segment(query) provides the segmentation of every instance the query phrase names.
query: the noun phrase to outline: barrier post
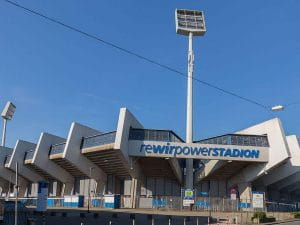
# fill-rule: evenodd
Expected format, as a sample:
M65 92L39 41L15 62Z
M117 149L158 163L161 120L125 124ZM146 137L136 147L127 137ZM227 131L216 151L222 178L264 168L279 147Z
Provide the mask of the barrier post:
M171 224L172 217L169 215L167 215L168 223L168 225L172 225Z
M135 214L130 214L130 219L132 219L132 225L135 225Z

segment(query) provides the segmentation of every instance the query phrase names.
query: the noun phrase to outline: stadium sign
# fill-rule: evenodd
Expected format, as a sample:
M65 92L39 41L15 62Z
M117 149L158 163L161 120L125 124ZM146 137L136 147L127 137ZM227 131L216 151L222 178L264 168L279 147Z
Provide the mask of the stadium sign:
M268 147L247 146L227 145L202 144L198 143L190 143L192 144L173 142L164 142L142 141L135 141L131 140L129 143L129 155L134 156L154 157L169 158L188 158L201 159L222 160L251 161L264 162L268 162Z

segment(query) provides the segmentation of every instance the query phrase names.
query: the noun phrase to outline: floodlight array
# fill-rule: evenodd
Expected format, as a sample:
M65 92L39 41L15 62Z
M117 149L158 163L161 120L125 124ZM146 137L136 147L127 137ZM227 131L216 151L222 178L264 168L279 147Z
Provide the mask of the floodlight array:
M193 33L193 35L198 36L203 36L206 31L204 16L202 11L188 10L181 9L177 9L176 12L176 31L178 34L189 35L189 33Z
M16 107L13 103L9 102L6 103L8 104L6 104L4 109L1 115L4 119L11 120L15 111Z

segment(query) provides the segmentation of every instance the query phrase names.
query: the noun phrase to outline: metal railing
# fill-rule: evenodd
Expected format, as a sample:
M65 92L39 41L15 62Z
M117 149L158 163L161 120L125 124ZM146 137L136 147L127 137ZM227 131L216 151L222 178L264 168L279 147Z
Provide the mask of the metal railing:
M266 201L266 210L269 212L294 212L298 210L297 204L292 204L276 202L270 202Z
M183 142L183 140L172 131L170 130L159 130L147 129L143 129L131 128L130 131L129 136L129 140L133 140L150 141L154 141L173 142Z
M266 135L248 135L232 134L228 134L226 135L220 136L206 139L198 141L195 143L211 144L233 145L248 146L268 147L269 147L269 144L268 139Z
M253 208L251 199L239 199L233 200L229 198L209 197L196 197L193 205L192 206L192 211L231 212L244 212L242 211L253 212L258 210ZM183 206L182 196L139 196L137 203L137 208L149 209L166 210L182 210L191 209L188 207ZM291 204L285 203L264 201L265 207L259 211L276 212L294 212L298 210L297 204ZM60 207L69 208L74 206L66 203L64 197L49 197L47 201L49 207ZM90 208L104 208L104 196L90 197ZM120 195L120 208L131 208L131 195ZM19 198L19 200L27 206L36 207L37 201L37 197L31 197L29 198ZM83 207L87 207L88 203L88 196L84 196L84 202ZM72 197L68 196L68 200L72 202ZM9 200L14 200L14 198L9 198ZM74 196L74 201L76 197L78 196Z
M11 154L9 155L7 155L4 160L4 165L7 166L8 166L9 163L12 156Z
M95 135L87 137L84 137L82 141L82 144L81 149L86 148L103 145L107 144L111 144L115 142L116 132L117 131L112 131L114 132L111 132L100 134Z
M63 153L66 143L67 142L62 142L64 143L60 143L51 145L49 153L49 155L51 155Z
M33 159L34 153L35 153L35 149L32 149L25 152L24 160L29 160Z

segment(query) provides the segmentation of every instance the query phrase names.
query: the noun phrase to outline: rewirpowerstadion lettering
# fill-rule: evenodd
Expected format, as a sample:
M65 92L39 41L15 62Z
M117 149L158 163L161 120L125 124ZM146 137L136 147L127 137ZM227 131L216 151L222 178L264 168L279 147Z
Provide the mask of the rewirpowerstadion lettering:
M201 156L228 157L251 158L259 158L260 154L259 150L252 149L248 149L228 148L216 148L198 147L180 146L170 145L170 143L165 144L167 145L152 145L142 144L140 147L140 152L144 151L145 153L152 154L158 154L158 155L162 154L173 155L174 157L182 155L189 156L187 155L194 156L198 156L203 155Z

